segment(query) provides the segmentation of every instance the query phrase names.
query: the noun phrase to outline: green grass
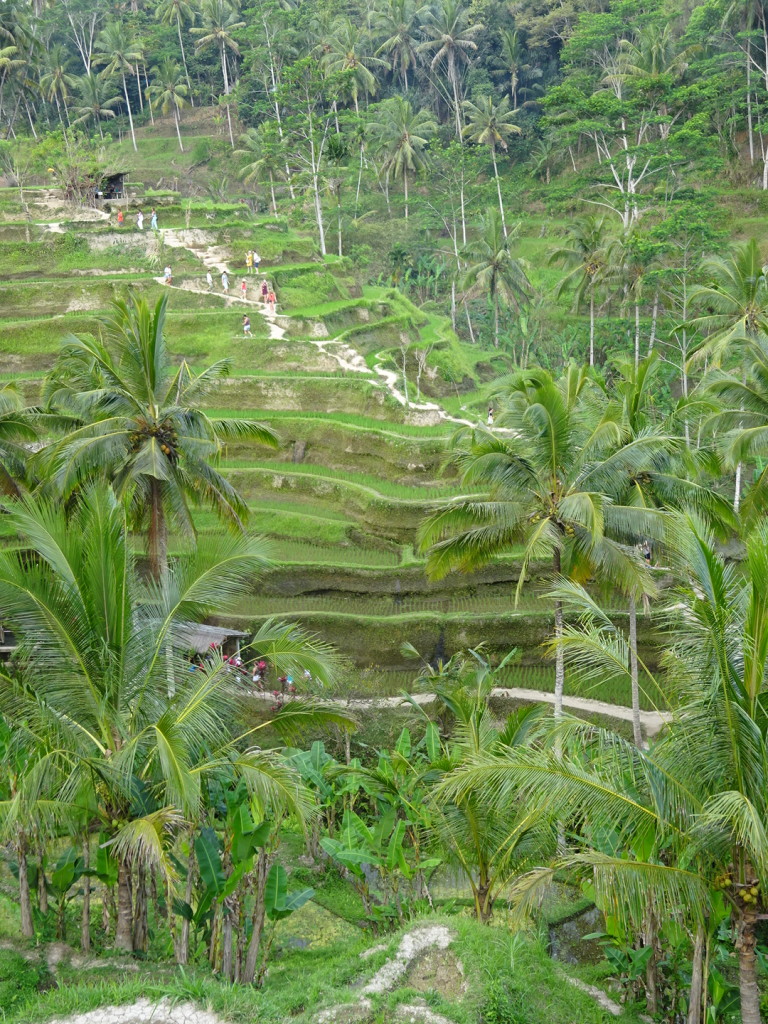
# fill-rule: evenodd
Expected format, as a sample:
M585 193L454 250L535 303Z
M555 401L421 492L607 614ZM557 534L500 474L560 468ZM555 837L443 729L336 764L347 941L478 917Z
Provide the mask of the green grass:
M404 423L391 423L351 413L331 413L315 410L308 411L248 409L232 410L214 408L205 410L209 415L248 418L259 420L268 420L279 425L281 421L314 421L392 436L396 438L403 437L420 440L445 438L449 437L452 429L450 424L442 424L423 426Z

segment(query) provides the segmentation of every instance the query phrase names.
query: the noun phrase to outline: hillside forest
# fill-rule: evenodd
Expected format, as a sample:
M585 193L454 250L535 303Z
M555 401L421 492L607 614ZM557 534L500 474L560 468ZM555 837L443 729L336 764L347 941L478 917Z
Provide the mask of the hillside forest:
M761 0L431 0L0 0L0 1014L7 1024L285 1024L606 1024L762 1024L768 1017L768 10Z

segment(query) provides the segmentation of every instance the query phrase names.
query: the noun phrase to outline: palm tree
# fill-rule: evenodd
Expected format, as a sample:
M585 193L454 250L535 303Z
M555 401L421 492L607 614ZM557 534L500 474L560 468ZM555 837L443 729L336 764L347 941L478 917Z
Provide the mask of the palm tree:
M402 179L405 199L405 218L408 219L408 184L410 174L416 174L427 166L426 145L437 130L437 125L426 110L415 112L409 101L401 96L395 96L378 106L380 121L368 123L368 131L374 137L384 156L383 171L387 174Z
M251 440L274 446L278 442L270 428L250 420L209 418L198 406L229 371L228 361L221 361L195 375L185 361L176 367L169 358L164 336L167 296L163 296L152 311L145 299L134 296L113 302L112 313L101 320L102 341L89 336L70 338L44 388L44 397L50 408L76 415L82 424L45 448L38 457L54 486L67 496L89 478L104 477L112 481L118 495L129 502L132 520L138 527L148 526L147 545L151 575L158 581L167 576L167 539L169 522L188 535L195 535L189 504L207 504L223 519L239 530L248 510L240 495L213 466L226 440Z
M535 140L530 150L530 163L533 174L539 177L543 176L546 184L550 184L552 173L558 163L559 152L554 135L548 134Z
M675 33L670 23L659 26L647 25L634 40L624 39L620 40L619 77L642 91L644 96L657 103L661 119L658 126L661 139L668 139L671 126L668 117L669 110L666 99L670 83L679 80L688 68L689 59L701 48L695 45L679 50L679 36Z
M104 139L101 123L103 119L115 118L116 114L113 108L121 102L119 96L107 96L112 91L109 86L109 82L91 72L78 79L77 83L80 105L75 107L76 118L72 123L76 125L94 121L98 128L101 139Z
M726 257L712 256L702 260L701 271L712 283L694 286L690 292L690 302L703 307L708 311L682 326L700 331L705 339L696 349L692 358L700 361L704 359L718 367L728 354L751 358L757 348L768 340L768 280L759 247L754 238L747 242L733 246ZM740 503L742 466L740 461L736 467L734 498L734 509L738 511Z
M163 24L168 25L175 24L177 29L179 43L190 102L193 106L192 88L188 70L183 40L182 28L194 24L198 13L196 4L187 0L160 0L155 12L156 18Z
M516 372L504 390L505 408L499 420L505 431L468 430L454 437L452 459L459 471L462 486L487 493L457 499L428 516L419 529L419 546L428 552L427 572L435 578L454 570L469 572L522 543L524 548L516 594L520 594L533 559L550 557L555 578L596 576L628 588L643 581L644 569L632 542L637 535L655 536L657 517L617 501L627 475L649 465L659 447L655 439L644 436L626 442L617 410L609 405L585 368L569 367L561 379L555 380L543 369ZM555 715L561 718L565 663L558 649L555 682ZM563 601L555 598L555 638L563 636Z
M525 48L523 44L518 29L500 29L504 69L503 74L507 75L509 82L509 91L514 111L518 106L518 97L523 71L530 73L530 65L524 63ZM495 74L501 75L502 71Z
M437 6L428 12L428 17L421 29L427 39L417 47L418 52L432 53L430 68L434 71L443 61L446 66L448 79L453 95L457 138L461 138L462 133L459 70L460 65L468 63L477 46L473 38L485 29L481 23L470 24L470 14L468 8L462 6L461 0L439 0Z
M374 12L374 28L385 38L376 51L377 55L383 53L389 55L393 72L399 74L404 91L408 91L408 72L417 66L417 28L425 12L425 7L416 0L386 0L385 5Z
M515 113L509 110L509 99L504 96L499 104L494 104L492 96L485 96L480 98L477 104L466 100L463 105L469 119L463 133L471 142L487 146L491 152L498 197L502 228L505 238L507 233L496 155L497 146L506 152L508 148L507 140L510 136L522 134L522 129L511 121Z
M580 307L586 298L589 305L590 328L589 335L589 365L594 366L595 332L595 309L597 292L606 279L610 262L611 238L607 228L605 217L588 216L575 219L567 226L565 243L557 247L550 255L550 262L562 264L568 271L558 284L556 291L558 297L563 291L573 289L576 308Z
M78 808L96 820L118 862L116 947L133 950L132 868L155 867L171 882L170 841L181 823L199 820L207 784L239 777L262 804L289 800L301 811L302 789L297 775L277 752L251 747L254 729L237 736L231 725L235 699L221 658L191 674L185 655L191 622L227 609L253 586L253 578L267 563L261 542L241 536L214 536L178 565L165 587L144 583L132 557L124 504L103 483L83 490L70 517L58 500L19 502L8 520L36 556L31 564L26 550L0 553L0 592L4 615L17 629L20 641L18 661L1 673L0 710L17 745L45 742L33 771L25 774L28 787L58 801L60 820ZM283 652L284 664L306 664L327 678L334 664L328 647L292 635L292 627L269 625L257 643ZM316 708L292 709L272 722L285 736L313 719ZM172 698L167 687L169 666L176 680Z
M765 600L765 580L768 573L768 532L764 522L747 539L743 571L733 571L705 526L692 515L679 518L673 564L683 584L665 638L668 648L664 686L678 685L682 701L671 729L645 754L610 734L591 742L582 726L567 726L577 743L572 758L521 750L457 772L452 793L457 798L477 789L494 791L500 806L507 804L517 813L517 793L524 787L531 802L574 824L578 842L577 852L521 881L516 890L523 911L532 907L536 892L556 871L573 870L591 877L599 905L634 930L643 929L650 909L656 919L681 918L702 938L717 895L731 911L738 959L742 1022L761 1024L756 952L758 920L765 914L768 885L768 840L762 824L768 814L768 721L764 712L766 673L768 669L768 611ZM571 659L589 673L616 663L616 646L589 622L562 639ZM694 1024L701 1020L703 942L697 942L688 1020ZM599 847L600 838L609 835L615 838L611 852Z
M366 52L366 33L361 29L356 28L348 18L343 18L335 23L331 37L327 41L322 63L329 73L345 76L348 89L353 101L355 112L359 115L359 95L361 91L366 95L373 96L377 88L377 82L371 68L387 66L385 61Z
M175 125L180 149L183 153L183 145L180 130L179 112L187 102L188 88L182 81L181 68L175 60L169 58L150 70L154 80L147 90L147 95L154 108L160 107L163 115L167 116L169 110L173 110Z
M47 52L45 60L45 71L40 80L40 88L45 99L49 102L55 102L62 128L64 124L61 113L61 105L63 105L67 121L69 124L69 113L66 101L71 98L72 90L76 85L78 79L67 71L71 63L65 46L61 44L54 44Z
M26 479L30 454L25 444L35 442L39 436L34 424L33 411L26 408L14 384L7 383L0 386L0 494L8 496L19 496L18 481Z
M279 135L266 120L257 128L250 128L238 138L241 148L235 151L235 156L245 158L247 162L240 168L240 176L245 184L251 184L265 179L269 180L273 212L277 217L278 211L275 192L275 181L285 179L286 173L286 163Z
M116 21L106 25L99 35L97 42L100 51L94 62L105 65L102 75L108 79L118 74L121 78L134 151L137 150L131 107L127 89L126 72L134 74L134 65L141 57L140 48L128 38L126 26L121 22Z
M467 267L462 283L467 297L486 295L494 306L494 345L499 347L499 310L501 302L518 310L533 294L533 288L527 276L522 262L513 256L510 247L519 230L518 224L510 235L506 234L499 212L492 211L481 221L481 233L478 239L471 243L465 252Z
M220 55L224 88L224 96L228 97L230 90L229 76L227 66L227 50L231 51L236 56L240 56L240 50L233 33L245 27L245 22L238 20L238 14L226 0L204 0L202 11L202 27L190 29L191 33L199 37L195 47L198 52L212 46L217 47ZM230 140L233 150L235 146L231 120L230 104L227 100L226 107Z

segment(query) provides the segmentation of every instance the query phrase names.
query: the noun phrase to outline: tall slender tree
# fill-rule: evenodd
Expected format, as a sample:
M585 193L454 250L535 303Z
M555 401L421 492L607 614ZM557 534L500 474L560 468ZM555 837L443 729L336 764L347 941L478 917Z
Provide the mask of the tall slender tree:
M136 152L137 147L131 106L127 87L126 72L130 75L135 74L135 66L142 56L140 49L129 37L126 25L118 20L107 24L98 36L97 43L98 50L95 62L104 65L103 76L109 78L116 75L120 77L128 116L133 147Z
M478 47L475 39L485 27L479 23L472 23L469 9L462 4L461 0L439 0L435 7L428 9L428 15L422 28L426 39L417 47L418 51L431 55L430 67L434 71L444 63L449 84L452 91L457 139L462 137L460 70L461 66L468 64Z
M464 135L472 142L487 146L491 154L498 197L503 235L507 236L507 230L496 156L497 148L507 151L508 147L507 141L510 136L521 134L522 129L513 122L514 112L509 110L509 99L504 96L499 104L494 104L492 96L485 96L480 98L477 104L470 101L464 101L464 109L468 116L468 122L464 129Z
M518 310L533 294L533 288L527 276L523 263L512 254L511 245L519 229L517 225L511 234L506 234L500 214L492 210L483 220L479 237L470 244L465 251L466 268L463 280L463 287L467 297L483 295L489 297L494 313L494 345L499 347L500 323L499 313L501 304Z
M196 48L199 52L213 46L217 48L220 57L223 80L225 103L230 141L233 150L235 146L230 107L228 98L231 91L228 69L227 56L228 50L236 57L240 55L240 48L233 34L244 28L246 23L240 19L237 11L225 0L204 0L202 8L202 26L190 29L191 33L198 36Z

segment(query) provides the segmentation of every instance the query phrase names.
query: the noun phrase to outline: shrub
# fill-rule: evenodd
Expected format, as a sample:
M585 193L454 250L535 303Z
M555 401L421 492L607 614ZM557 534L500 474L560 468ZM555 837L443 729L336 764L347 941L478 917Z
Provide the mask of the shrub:
M0 1006L5 1010L21 1004L30 996L39 990L45 980L46 970L42 964L28 961L19 953L9 950L0 950Z

